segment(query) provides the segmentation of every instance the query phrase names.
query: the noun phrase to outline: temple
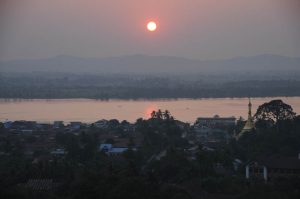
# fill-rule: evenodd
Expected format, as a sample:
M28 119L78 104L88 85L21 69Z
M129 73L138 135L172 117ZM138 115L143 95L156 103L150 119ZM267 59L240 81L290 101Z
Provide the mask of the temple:
M246 123L244 127L237 137L237 139L241 137L245 132L250 132L255 128L252 115L252 105L251 100L249 97L248 112L248 118Z

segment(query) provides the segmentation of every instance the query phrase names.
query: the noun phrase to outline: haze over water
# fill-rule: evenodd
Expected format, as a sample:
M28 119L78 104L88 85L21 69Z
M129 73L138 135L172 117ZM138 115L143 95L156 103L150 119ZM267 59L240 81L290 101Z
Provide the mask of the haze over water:
M241 116L246 119L247 115L248 98L235 98L231 99L227 98L219 98L217 99L199 99L195 100L191 99L165 100L141 100L137 101L129 100L113 100L105 101L85 99L67 99L45 100L6 100L2 99L0 102L0 121L11 120L31 120L41 122L51 122L59 120L67 122L73 121L90 122L94 122L103 119L110 119L127 120L134 123L139 118L149 118L151 112L158 109L169 110L176 119L186 122L194 122L199 117L211 117L217 114L222 117L228 117L233 116L237 117ZM280 97L276 98L252 98L253 110L252 109L254 115L258 106L273 99L281 99L286 103L291 105L296 113L300 114L300 97Z

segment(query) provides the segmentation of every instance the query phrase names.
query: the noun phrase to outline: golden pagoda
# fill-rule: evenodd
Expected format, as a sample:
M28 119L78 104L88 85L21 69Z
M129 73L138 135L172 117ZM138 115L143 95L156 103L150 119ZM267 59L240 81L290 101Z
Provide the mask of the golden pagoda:
M249 97L248 112L248 118L246 123L244 127L240 133L237 138L241 137L245 132L250 132L255 128L252 115L252 105L251 100Z

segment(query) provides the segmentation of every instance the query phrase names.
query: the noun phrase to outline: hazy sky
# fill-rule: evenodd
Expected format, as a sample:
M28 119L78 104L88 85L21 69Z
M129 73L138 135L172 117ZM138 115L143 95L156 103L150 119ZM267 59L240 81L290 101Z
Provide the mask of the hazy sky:
M247 56L267 53L294 56L300 56L300 0L147 0L17 0L0 0L0 60L31 58L44 58L63 54L87 57L105 57L136 54L157 55L167 55L184 57L202 60L228 58L239 56ZM157 32L151 33L146 31L146 23L150 20L155 20L159 26Z

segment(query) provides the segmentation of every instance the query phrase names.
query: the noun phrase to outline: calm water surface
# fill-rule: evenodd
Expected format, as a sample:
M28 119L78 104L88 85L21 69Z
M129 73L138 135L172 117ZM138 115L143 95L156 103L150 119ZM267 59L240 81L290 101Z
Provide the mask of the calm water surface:
M231 99L227 98L221 98L219 99L199 99L195 100L189 99L167 100L141 100L137 101L129 100L116 100L104 101L85 99L68 99L46 100L8 100L0 99L0 121L11 120L32 120L42 122L51 122L57 120L61 120L67 122L73 121L92 122L102 119L112 119L127 120L133 123L138 118L148 118L152 110L162 109L163 110L168 109L176 119L187 122L194 122L198 116L199 117L213 116L217 114L221 116L233 116L237 117L241 116L245 118L247 117L247 110L248 98L235 98ZM275 98L252 98L253 112L255 112L258 106L273 99L281 99L292 106L295 112L300 113L300 97L279 97Z

